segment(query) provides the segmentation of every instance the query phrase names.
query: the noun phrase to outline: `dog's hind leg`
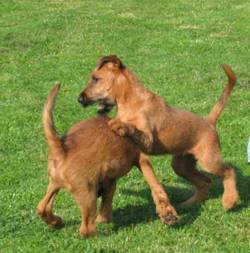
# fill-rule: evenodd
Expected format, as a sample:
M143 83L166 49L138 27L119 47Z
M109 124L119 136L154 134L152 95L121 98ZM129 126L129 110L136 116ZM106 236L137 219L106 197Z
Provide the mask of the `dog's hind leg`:
M149 160L145 155L141 153L138 166L141 171L143 174L145 180L148 184L151 190L151 192L154 202L156 206L156 210L159 216L163 223L170 225L172 225L176 223L178 219L177 217L177 213L173 206L170 203L168 196L163 187L156 177L154 173L153 168Z
M112 204L113 196L115 192L116 186L116 180L113 180L109 179L103 182L103 192L101 196L102 199L101 202L99 210L99 213L96 219L96 222L101 223L107 223L112 221Z
M97 192L95 187L92 185L88 184L88 186L77 190L73 192L72 193L75 198L81 209L82 220L80 228L80 235L83 236L90 236L95 235L96 231L95 221L96 209Z
M174 156L172 160L172 167L177 175L181 176L195 186L196 190L195 194L192 197L181 203L182 206L188 206L193 204L198 203L206 199L207 198L208 192L211 182L210 178L209 178L200 172L196 169L196 162L195 158L191 155L181 155L177 156Z
M221 177L223 184L224 190L222 204L223 202L223 207L227 210L228 210L234 207L238 199L239 198L238 193L236 186L236 177L234 169L232 167L225 165L221 157L220 152L218 145L212 144L214 145L209 145L209 141L208 144L204 144L207 146L204 146L200 149L204 151L202 153L196 152L195 156L197 157L198 162L202 167L202 168L208 172Z
M47 224L51 227L57 227L61 225L62 223L62 219L59 217L53 214L53 203L56 196L60 188L56 183L51 180L48 186L47 192L43 199L40 202L37 207L37 213L44 221Z

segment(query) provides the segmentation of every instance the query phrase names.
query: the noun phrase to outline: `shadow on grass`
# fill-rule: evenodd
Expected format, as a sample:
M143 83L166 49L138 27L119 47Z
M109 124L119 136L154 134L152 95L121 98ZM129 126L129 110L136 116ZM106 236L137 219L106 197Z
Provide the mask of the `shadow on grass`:
M101 234L104 235L112 233L124 228L143 223L148 223L157 219L159 219L156 213L154 203L149 188L146 188L140 191L136 191L129 189L121 189L122 194L135 196L147 200L147 204L129 205L122 208L117 208L113 210L113 225L101 225ZM178 229L192 224L201 213L201 208L202 204L197 204L187 208L180 207L180 203L190 197L191 197L194 192L191 185L187 183L187 187L179 187L163 186L168 194L172 204L176 209L180 219L177 224L170 227L174 229ZM239 212L250 205L250 193L249 189L250 183L250 176L244 176L240 168L232 165L236 170L237 174L237 185L241 199L240 203L230 212ZM220 179L210 174L204 173L212 179L212 185L210 189L208 199L222 198L223 190L222 184ZM80 225L81 221L80 216L78 220L65 221L65 227ZM180 182L185 182L183 179L179 178Z
M128 189L121 190L122 193L126 195L133 195L147 200L149 203L142 205L127 205L126 207L122 208L115 209L113 213L113 220L115 227L117 230L123 227L127 227L141 223L147 223L154 220L159 219L156 213L155 206L151 194L150 190L147 188L140 191L136 191ZM169 196L172 204L176 209L177 212L180 217L178 223L170 227L174 228L178 228L190 224L192 224L195 220L200 214L200 209L201 205L195 205L189 208L185 208L179 207L180 199L184 200L191 196L193 192L189 188L171 187L164 187Z
M126 195L131 195L142 198L147 200L147 203L143 204L133 205L129 204L122 208L113 209L113 222L111 231L110 227L106 228L104 224L98 225L104 227L101 234L104 235L109 231L109 234L113 232L117 231L123 228L132 226L143 223L148 223L155 220L159 219L156 213L155 205L151 196L151 192L148 187L140 191L136 191L128 189L122 189L121 192ZM200 213L200 205L196 205L188 209L191 213L190 215L184 215L185 210L184 208L180 208L176 204L176 199L180 199L181 196L185 196L187 197L192 195L191 190L185 188L167 187L167 189L165 188L169 195L172 200L172 204L175 206L178 213L181 217L180 221L176 225L171 227L178 227L192 223ZM79 215L79 219L75 220L66 220L62 228L74 226L80 226L81 222L81 218Z
M128 189L122 189L121 192L126 195L131 195L145 199L149 202L143 205L129 205L123 208L115 209L113 213L114 220L114 225L116 230L123 227L127 227L141 223L146 223L150 221L158 219L158 217L155 211L155 206L149 189L147 188L140 191L136 191ZM183 201L191 197L194 192L191 185L186 188L164 186L165 189L169 196L171 202L175 207L180 218L179 222L175 225L171 227L176 228L180 228L192 224L201 213L201 207L202 203L194 205L190 207L184 208L178 205ZM232 212L239 212L250 205L250 193L249 189L250 185L250 176L243 176L241 169L234 165L230 165L235 168L237 175L237 186L239 193L240 197L240 201L235 208L230 211ZM222 198L223 191L223 187L220 178L207 173L204 173L212 179L212 185L210 189L208 199ZM183 183L184 179L179 178Z

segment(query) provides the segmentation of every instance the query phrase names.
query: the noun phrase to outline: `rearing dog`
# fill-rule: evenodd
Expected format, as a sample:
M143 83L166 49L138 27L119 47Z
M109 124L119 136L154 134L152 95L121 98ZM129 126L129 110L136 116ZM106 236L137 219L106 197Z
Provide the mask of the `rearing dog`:
M238 193L236 187L235 171L232 167L226 166L221 157L219 140L216 128L216 122L236 82L236 77L231 69L227 64L223 65L224 70L228 77L228 83L218 101L214 106L208 117L202 118L190 112L175 108L170 107L162 98L156 95L144 87L133 72L124 65L118 57L111 55L100 59L95 70L91 73L91 78L87 86L80 95L79 100L85 107L98 100L104 109L110 109L112 104L117 106L117 113L116 118L109 122L110 127L120 136L128 136L138 145L141 150L147 154L163 154L167 153L173 155L172 166L176 174L184 178L190 182L195 186L196 190L195 194L190 198L182 203L184 205L189 205L206 199L211 181L207 176L197 170L196 166L197 162L208 172L221 177L224 186L223 205L226 210L231 209L236 203L238 199Z

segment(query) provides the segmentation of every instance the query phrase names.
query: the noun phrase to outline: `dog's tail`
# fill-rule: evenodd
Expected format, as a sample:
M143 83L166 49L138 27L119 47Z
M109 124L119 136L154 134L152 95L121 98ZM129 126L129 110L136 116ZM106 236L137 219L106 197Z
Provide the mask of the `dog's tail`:
M208 116L208 121L215 125L217 120L219 116L223 110L228 99L235 85L237 79L234 73L231 68L227 64L223 64L223 68L228 78L228 82L225 88L224 89L222 94L217 102L212 109Z
M64 155L64 149L61 141L59 136L58 135L53 123L53 117L52 113L57 95L60 88L60 83L57 83L50 92L44 106L43 113L43 125L45 137L46 137L49 148L60 155Z

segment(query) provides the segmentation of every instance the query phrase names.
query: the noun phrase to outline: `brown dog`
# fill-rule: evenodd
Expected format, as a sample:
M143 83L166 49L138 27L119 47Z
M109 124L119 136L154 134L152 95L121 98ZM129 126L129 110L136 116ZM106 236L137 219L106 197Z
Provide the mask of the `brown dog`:
M106 117L95 118L79 122L72 127L63 138L59 138L53 125L52 118L52 112L55 100L60 86L56 85L51 91L45 104L43 115L43 122L45 134L49 146L48 165L48 173L50 181L46 195L37 207L37 212L40 216L49 226L54 227L59 226L62 222L61 218L53 214L53 203L56 195L61 187L71 192L77 202L80 206L82 214L82 223L80 229L80 234L86 236L94 234L96 230L95 225L95 217L97 222L107 222L111 221L112 215L112 200L116 185L116 179L128 173L131 169L133 165L137 166L142 172L151 189L152 195L155 202L157 211L162 221L168 224L173 224L176 220L176 213L174 209L170 204L167 196L163 188L154 175L150 162L128 138L122 138L117 135L109 128L108 123L109 119ZM96 202L98 194L102 196L102 200L98 216L96 217Z
M210 179L196 169L196 165L197 161L206 171L221 177L224 184L223 205L226 210L232 208L237 201L238 197L236 186L234 169L225 165L220 154L220 147L218 135L215 128L216 122L223 109L236 81L236 77L228 65L222 65L229 79L228 83L219 100L215 105L207 118L201 118L192 113L171 107L165 103L163 99L145 88L132 71L125 67L121 60L112 55L101 58L95 70L92 72L90 81L84 91L80 94L79 101L85 106L99 100L105 109L105 104L112 104L117 106L117 117L108 123L119 136L129 136L138 146L143 151L148 154L162 154L167 153L173 155L172 166L175 172L193 184L196 188L196 193L182 204L189 205L204 200L207 196L210 183Z

